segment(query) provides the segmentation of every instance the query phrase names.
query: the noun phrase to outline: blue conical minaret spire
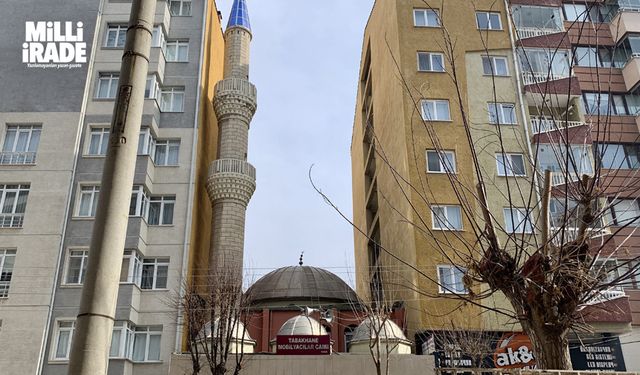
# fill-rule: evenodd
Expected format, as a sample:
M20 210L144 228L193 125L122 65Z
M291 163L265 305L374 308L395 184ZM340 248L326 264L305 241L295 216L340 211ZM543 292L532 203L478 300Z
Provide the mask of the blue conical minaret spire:
M250 21L249 16L246 0L234 0L232 8L227 26L227 30L233 27L242 27L250 31L251 31Z

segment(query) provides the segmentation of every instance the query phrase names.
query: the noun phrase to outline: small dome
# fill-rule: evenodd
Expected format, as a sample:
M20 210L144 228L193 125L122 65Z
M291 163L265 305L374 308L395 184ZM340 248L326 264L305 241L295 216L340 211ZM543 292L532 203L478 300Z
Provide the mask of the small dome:
M245 327L243 323L239 321L236 321L233 323L234 327L234 331L231 338L238 340L253 341ZM212 338L212 331L211 322L207 322L200 332L200 337L206 337L206 339ZM218 327L220 319L219 318L214 321L213 332L217 333L219 329Z
M297 301L308 305L331 304L356 304L359 300L356 292L338 276L324 269L307 266L296 266L294 267L286 267L275 270L264 276L254 283L247 291L247 295L252 305L256 306L262 303L278 301Z
M377 315L366 317L355 330L351 342L369 341L378 338L378 335L381 340L391 340L408 341L401 328L394 322L390 319L383 319Z
M306 336L313 336L328 335L326 329L316 320L305 315L299 315L288 320L284 323L278 332L277 336L295 336L299 335Z

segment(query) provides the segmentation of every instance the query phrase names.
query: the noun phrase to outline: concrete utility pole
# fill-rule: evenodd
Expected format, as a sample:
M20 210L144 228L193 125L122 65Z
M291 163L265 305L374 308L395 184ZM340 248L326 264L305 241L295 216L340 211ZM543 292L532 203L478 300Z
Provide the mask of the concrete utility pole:
M71 349L68 375L106 375L119 283L119 279L124 250L130 202L137 156L137 148L143 111L144 96L152 37L156 0L133 0L131 13L120 74L118 92L111 127L109 146L105 163L89 256L89 262L82 292L82 297Z

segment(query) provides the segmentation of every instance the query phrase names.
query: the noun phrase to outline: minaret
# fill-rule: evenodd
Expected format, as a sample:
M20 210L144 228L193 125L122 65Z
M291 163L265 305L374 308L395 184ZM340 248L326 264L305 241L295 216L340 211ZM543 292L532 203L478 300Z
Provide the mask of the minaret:
M247 162L248 132L251 120L257 108L257 92L255 86L248 80L249 70L249 52L252 36L248 12L245 0L234 0L232 9L225 34L225 46L224 79L216 84L213 105L217 116L219 129L218 159L210 165L207 189L213 210L211 247L210 252L210 272L231 272L235 275L242 276L246 208L255 188L255 168Z

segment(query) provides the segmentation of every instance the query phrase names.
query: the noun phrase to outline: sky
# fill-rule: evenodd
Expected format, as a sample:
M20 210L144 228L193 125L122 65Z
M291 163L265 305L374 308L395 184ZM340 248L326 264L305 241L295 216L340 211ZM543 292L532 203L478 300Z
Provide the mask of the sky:
M353 283L353 228L313 190L307 175L312 164L314 181L348 217L352 217L350 144L354 115L363 32L374 0L327 0L319 1L297 0L247 0L253 34L250 79L258 88L258 110L252 122L249 137L249 160L257 169L257 189L249 205L247 213L245 248L245 266L250 277L256 278L276 268L297 265L300 254L304 250L304 264L328 269L349 282ZM225 27L233 0L217 0Z

